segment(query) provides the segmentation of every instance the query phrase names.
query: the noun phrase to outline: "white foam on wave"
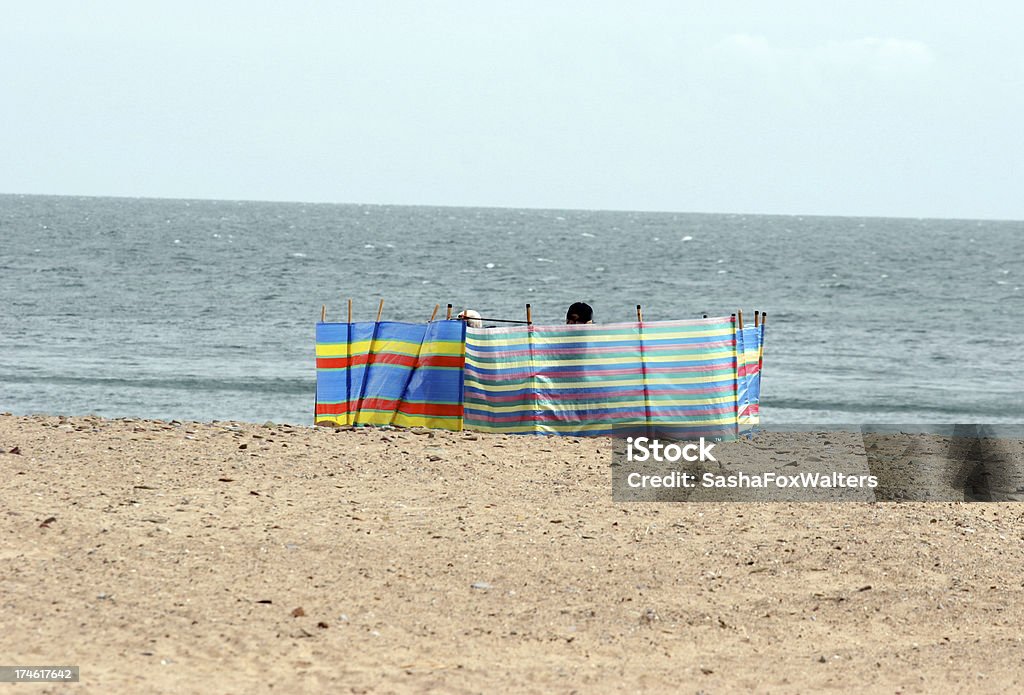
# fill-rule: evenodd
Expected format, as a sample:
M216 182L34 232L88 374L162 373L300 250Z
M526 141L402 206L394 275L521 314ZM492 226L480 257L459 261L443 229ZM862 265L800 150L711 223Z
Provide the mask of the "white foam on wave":
M540 257L536 258L537 262L553 263L554 261L551 259L544 258Z
M596 235L593 234L588 232L583 232L582 231L581 236L589 238L595 238Z
M307 257L307 254L300 252L295 252L290 254L291 257L298 258L303 258Z
M489 262L485 264L485 268L490 269L492 269L496 267L495 263L491 262Z
M693 240L693 237L689 235L687 235L682 237L681 241L685 241L684 242Z
M364 248L370 249L374 249L376 247L372 244L366 244L365 243Z

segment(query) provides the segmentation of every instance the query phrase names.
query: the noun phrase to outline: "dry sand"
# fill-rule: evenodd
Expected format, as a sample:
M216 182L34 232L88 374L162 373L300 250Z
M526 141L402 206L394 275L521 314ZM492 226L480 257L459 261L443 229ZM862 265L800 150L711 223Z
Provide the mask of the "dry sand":
M4 686L22 692L629 692L1021 692L1024 688L1022 625L1024 507L1014 503L612 503L608 439L583 440L404 431L348 431L245 424L0 416L2 663L81 666L81 683ZM859 434L766 434L755 440L719 446L724 456L781 466L812 456L855 467L865 454Z

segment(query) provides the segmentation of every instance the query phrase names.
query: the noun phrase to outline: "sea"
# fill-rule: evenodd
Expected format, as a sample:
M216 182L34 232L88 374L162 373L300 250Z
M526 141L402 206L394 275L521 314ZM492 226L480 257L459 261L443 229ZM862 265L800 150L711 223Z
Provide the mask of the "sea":
M562 323L567 305L582 300L594 306L596 322L633 321L638 303L648 321L744 313L749 324L755 311L767 312L761 408L765 426L825 426L843 423L1024 423L1024 221L1008 221L406 206L14 195L0 195L0 408L3 412L312 424L315 391L314 330L324 305L328 320L347 320L347 299L353 299L354 320L374 320L382 298L384 320L426 322L437 304L474 309L489 318L523 319L529 302L535 323Z

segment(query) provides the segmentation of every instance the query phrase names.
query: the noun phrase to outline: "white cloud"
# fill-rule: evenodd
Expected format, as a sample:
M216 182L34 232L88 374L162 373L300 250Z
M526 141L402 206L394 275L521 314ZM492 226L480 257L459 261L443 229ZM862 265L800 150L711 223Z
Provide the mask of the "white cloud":
M716 53L730 63L739 63L755 71L798 77L805 81L816 82L821 79L860 75L872 75L889 79L914 77L927 71L935 61L935 55L929 46L921 41L908 39L867 37L849 40L833 41L806 47L788 47L774 44L765 37L738 33L726 37L715 46Z
M928 45L921 41L901 39L868 37L854 40L829 42L813 50L810 59L818 61L825 67L835 67L847 69L864 69L881 75L894 76L914 76L927 70L935 62L935 57Z

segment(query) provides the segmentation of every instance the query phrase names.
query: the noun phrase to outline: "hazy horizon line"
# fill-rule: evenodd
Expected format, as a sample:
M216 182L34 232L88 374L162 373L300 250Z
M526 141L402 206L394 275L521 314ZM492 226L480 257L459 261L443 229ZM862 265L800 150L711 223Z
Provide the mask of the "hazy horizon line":
M564 212L601 212L700 215L744 215L768 217L807 217L830 218L935 220L981 222L1024 222L1024 219L989 217L939 217L923 215L836 214L828 213L789 213L744 211L664 210L651 210L624 208L535 207L531 206L450 204L428 203L393 203L337 201L242 198L192 197L175 197L148 195L109 195L62 193L0 192L0 196L21 197L51 197L138 200L219 202L232 203L263 203L307 205L371 206L376 207L408 207L454 209L514 210Z

